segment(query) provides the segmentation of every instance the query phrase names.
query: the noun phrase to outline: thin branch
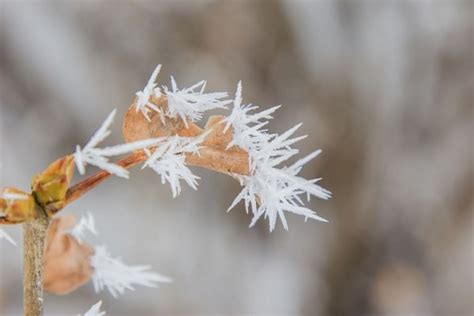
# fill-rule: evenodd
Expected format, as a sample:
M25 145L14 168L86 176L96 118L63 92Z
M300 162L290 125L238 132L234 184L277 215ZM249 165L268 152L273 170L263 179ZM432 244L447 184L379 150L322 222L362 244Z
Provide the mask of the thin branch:
M198 155L186 154L186 163L192 166L197 166L226 174L231 176L240 175L249 175L248 156L246 152L239 150L221 150L210 147L204 147L200 150ZM102 170L71 187L67 192L65 206L76 200L112 175L108 172ZM147 160L148 156L142 151L138 151L116 162L116 164L123 168L128 169L138 164Z
M65 205L69 204L79 198L84 194L95 187L113 174L103 170L81 181L69 189L66 196L66 201ZM143 151L141 151L132 154L116 162L116 164L126 169L128 169L146 160L148 158Z

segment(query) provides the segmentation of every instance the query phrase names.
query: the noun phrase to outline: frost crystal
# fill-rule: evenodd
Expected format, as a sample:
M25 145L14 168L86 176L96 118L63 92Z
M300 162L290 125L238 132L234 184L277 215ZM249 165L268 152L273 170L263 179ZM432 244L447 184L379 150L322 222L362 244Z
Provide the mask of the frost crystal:
M173 76L171 79L171 89L165 86L161 89L157 87L156 80L162 65L158 65L153 72L146 85L143 90L136 93L137 99L135 103L136 111L141 111L146 119L149 121L151 120L149 115L151 111L159 112L163 125L165 122L164 117L177 118L182 119L187 128L188 120L197 121L202 118L203 112L218 108L226 108L226 105L233 101L227 100L228 94L224 92L205 93L206 81L201 81L188 88L179 89ZM149 101L152 96L159 97L163 94L166 95L168 103L166 111Z
M94 218L92 214L88 212L85 216L82 217L78 223L74 227L71 231L70 234L74 237L81 243L86 233L90 233L94 235L98 235L98 233L95 226L95 222Z
M250 113L258 108L257 106L243 105L241 94L242 88L239 82L234 103L234 107L231 114L226 120L226 129L232 126L234 133L233 140L230 146L236 145L248 151L251 169L251 176L241 176L240 179L243 189L230 206L229 210L241 201L244 201L247 213L251 209L253 216L250 226L254 225L260 217L268 218L270 231L274 230L278 216L287 231L288 227L284 212L289 212L322 221L327 221L320 217L313 211L305 207L301 195L307 195L308 201L311 195L324 199L329 199L332 193L316 184L320 179L307 180L299 176L302 166L317 156L321 151L317 150L289 167L277 167L282 163L297 154L298 150L290 146L307 136L290 138L301 125L299 124L280 135L270 134L261 128L268 123L272 113L279 107L274 107L264 111L255 113Z
M13 245L15 246L17 245L13 238L7 233L2 229L0 227L0 239L5 239Z
M134 290L133 285L139 285L153 287L157 287L157 282L171 282L171 279L151 271L151 267L147 265L135 266L129 266L123 263L120 258L113 258L107 250L105 246L97 246L94 250L94 254L90 260L91 265L94 269L94 273L92 277L93 285L96 292L102 291L105 287L115 298L120 294L123 294L125 290ZM95 222L92 214L88 213L84 218L83 216L77 225L72 230L70 234L80 241L87 233L91 233L97 236L97 231L95 227Z
M156 150L152 153L147 150L145 151L149 158L145 163L142 168L149 167L153 169L161 178L163 184L167 182L170 184L173 196L174 197L180 194L181 190L180 180L184 180L189 186L196 190L199 177L193 174L189 168L185 164L185 153L189 153L198 154L199 149L199 145L207 135L207 133L203 133L198 137L193 138L174 136L168 138L157 144Z
M226 108L226 105L232 102L231 100L225 100L229 95L225 92L204 93L206 81L200 81L191 87L180 90L177 86L176 82L172 76L171 81L172 85L171 90L165 86L163 87L164 93L167 97L168 101L168 105L167 116L174 118L181 117L187 128L187 120L196 121L200 120L203 116L203 112L218 108Z
M151 110L158 112L162 116L162 111L154 104L148 101L152 95L159 96L161 93L159 88L157 88L156 79L161 69L161 64L156 67L143 90L136 93L137 99L135 106L137 111L141 111L147 120L150 121L149 114Z
M78 171L82 176L85 172L85 168L86 164L91 164L119 177L128 178L129 172L125 169L118 165L108 161L108 157L116 156L135 151L136 150L143 149L160 141L159 139L148 139L125 144L102 148L96 148L96 146L106 138L110 133L109 129L112 123L116 113L116 108L109 115L82 150L79 145L76 146L75 161Z
M92 306L84 315L85 316L102 316L106 315L106 312L104 311L100 311L100 306L101 308L102 301L99 301L99 302Z
M244 149L250 153L257 152L262 144L266 143L271 136L267 131L261 129L269 122L265 120L274 118L270 115L277 110L281 105L273 107L261 112L250 114L249 112L256 110L258 106L246 105L242 105L242 87L241 82L239 82L237 88L236 94L232 111L230 115L225 119L226 125L224 131L225 133L231 125L233 129L233 140L227 147L229 148L235 145Z
M95 247L95 253L91 260L91 264L94 269L94 273L92 278L95 291L98 292L106 288L116 299L119 294L123 294L125 290L134 290L134 285L139 285L156 288L158 282L171 282L170 278L161 275L150 271L151 267L146 265L136 266L129 266L123 263L120 258L112 258L107 249L103 246Z

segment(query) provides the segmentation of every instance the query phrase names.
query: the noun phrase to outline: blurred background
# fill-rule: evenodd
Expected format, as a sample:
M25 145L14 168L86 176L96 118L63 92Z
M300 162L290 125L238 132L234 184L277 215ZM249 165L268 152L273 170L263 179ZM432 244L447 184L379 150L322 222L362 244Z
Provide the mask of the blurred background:
M42 2L0 1L0 185L29 189L30 178L58 157L73 152L76 144L84 144L110 111L116 107L121 117L158 62L164 65L158 82L168 85L173 74L182 88L206 78L209 91L228 91L233 96L238 80L243 80L245 101L265 108L283 103L270 128L279 133L299 122L305 123L299 133L311 135L298 146L303 155L319 147L324 153L303 170L306 178L323 177L322 183L335 196L330 201L312 200L311 207L330 222L326 224L289 215L289 232L280 226L270 235L265 220L249 230L250 219L241 204L230 213L225 213L240 186L228 177L201 170L194 170L201 178L198 192L186 187L178 198L172 199L170 189L150 170L133 170L129 181L115 177L64 210L79 216L87 211L94 213L102 242L117 256L132 264L151 264L155 270L174 279L174 283L161 286L158 290L140 287L117 300L105 292L95 295L91 283L66 296L45 295L45 315L77 315L102 298L107 315L410 315L468 316L473 314L474 189L473 185L474 11L473 1L373 1L262 0L96 1ZM0 315L21 315L21 248L0 242ZM120 119L116 120L108 145L122 142ZM9 227L5 229L21 244L20 227Z

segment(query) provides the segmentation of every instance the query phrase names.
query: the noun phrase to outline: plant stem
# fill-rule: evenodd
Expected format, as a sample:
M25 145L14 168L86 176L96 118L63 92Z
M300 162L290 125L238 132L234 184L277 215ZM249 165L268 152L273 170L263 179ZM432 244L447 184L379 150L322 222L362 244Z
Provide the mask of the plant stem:
M43 261L47 231L49 226L50 220L43 211L38 207L37 211L38 217L23 224L23 241L24 245L23 250L23 300L24 316L40 316L43 312Z
M249 175L248 153L234 150L219 150L207 147L200 149L199 155L186 154L186 163L193 166L198 166L229 175L235 178L235 174L242 175ZM93 175L86 178L70 188L67 193L64 207L79 198L112 175L108 172L102 170ZM116 164L126 169L128 169L138 164L147 160L148 156L142 151L138 151L116 162ZM60 210L56 210L54 213Z
M88 191L95 187L106 179L112 175L106 171L101 171L81 181L69 189L67 193L66 200L66 205L74 201L80 197ZM137 164L146 160L146 156L144 152L137 152L122 159L116 162L116 164L126 169L128 169Z

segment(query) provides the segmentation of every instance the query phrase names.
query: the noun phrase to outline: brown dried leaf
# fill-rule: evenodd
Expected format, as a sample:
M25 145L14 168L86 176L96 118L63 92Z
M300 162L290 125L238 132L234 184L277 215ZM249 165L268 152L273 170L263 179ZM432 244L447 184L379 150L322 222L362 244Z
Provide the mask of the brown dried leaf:
M92 248L84 243L80 243L71 235L65 232L74 226L76 222L75 218L71 215L66 214L53 220L48 232L44 261L44 287L47 292L59 295L68 294L89 281L93 273L93 270L90 264L90 259L94 252Z

